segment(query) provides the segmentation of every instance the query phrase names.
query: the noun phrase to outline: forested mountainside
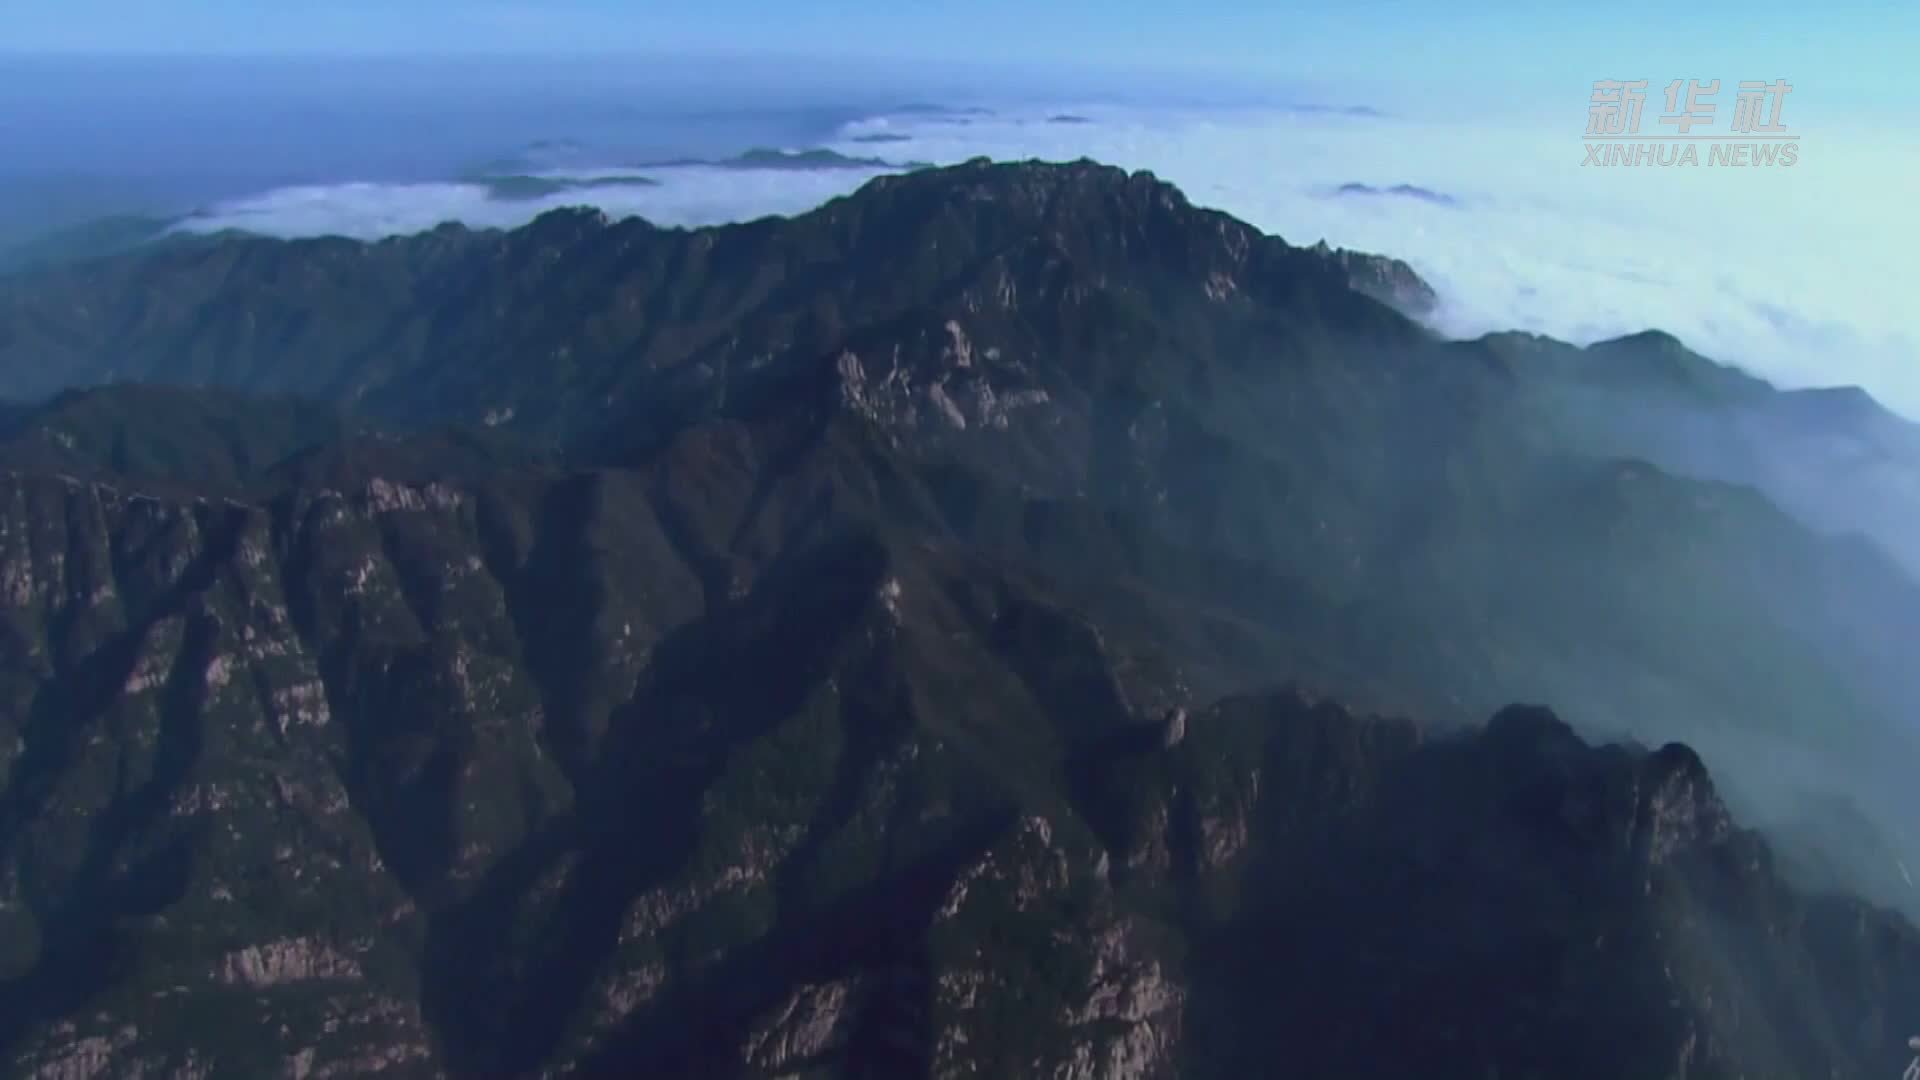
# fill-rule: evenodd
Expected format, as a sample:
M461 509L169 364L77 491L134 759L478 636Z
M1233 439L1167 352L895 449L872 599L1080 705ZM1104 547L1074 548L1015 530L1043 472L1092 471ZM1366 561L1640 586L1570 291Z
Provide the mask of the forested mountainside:
M883 179L805 216L689 232L565 211L505 234L452 228L376 244L199 237L0 280L0 464L0 1053L25 1075L1366 1076L1773 1077L1896 1075L1920 1012L1910 821L1919 606L1891 509L1863 514L1830 483L1854 457L1787 462L1771 432L1878 453L1886 492L1913 460L1910 427L1863 397L1779 391L1651 334L1583 349L1516 335L1447 343L1413 321L1435 298L1404 263L1267 237L1149 177L1094 165L974 164Z

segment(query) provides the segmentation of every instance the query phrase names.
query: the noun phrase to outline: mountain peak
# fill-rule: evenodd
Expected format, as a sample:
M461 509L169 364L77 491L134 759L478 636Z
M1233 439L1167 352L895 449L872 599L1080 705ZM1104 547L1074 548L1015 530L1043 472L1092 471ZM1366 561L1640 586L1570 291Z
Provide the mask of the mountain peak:
M1648 350L1666 353L1692 353L1677 337L1665 331L1651 328L1594 343L1589 348L1596 351Z
M586 208L558 208L511 232L471 231L455 226L367 246L347 240L286 244L234 235L209 240L218 260L141 253L108 259L83 278L31 275L0 280L0 396L38 397L66 383L116 378L221 385L262 392L320 393L390 420L502 424L544 440L564 440L624 423L626 411L670 401L720 403L752 380L895 344L886 339L902 318L926 329L936 349L955 320L986 350L1023 351L1026 364L1050 364L1118 333L1143 333L1166 344L1207 331L1207 313L1275 312L1303 326L1331 319L1340 333L1407 339L1412 329L1394 313L1351 302L1357 293L1411 315L1431 307L1433 291L1402 261L1354 252L1295 248L1223 213L1193 206L1177 188L1153 175L1083 160L1063 163L974 160L958 166L885 176L801 216L703 229L663 229ZM1022 341L983 339L973 325L997 321ZM179 300L155 308L138 299L151 287L178 291ZM228 273L240 258L251 260L251 273ZM1093 336L1076 344L1059 337L1070 330ZM190 342L222 341L217 356Z
M1717 370L1660 335L1581 349L1533 338L1446 344L1391 307L1432 296L1404 262L1273 238L1140 173L1085 162L974 164L877 180L810 213L718 228L668 229L563 209L512 232L452 229L373 244L229 238L0 282L0 385L119 384L0 417L0 1062L25 1075L157 1074L386 1075L1400 1076L1414 1060L1445 1076L1875 1076L1903 1035L1860 1016L1920 1015L1920 935L1895 915L1799 894L1728 816L1713 783L1786 786L1778 761L1841 779L1879 822L1913 820L1910 641L1920 640L1920 588L1741 489L1579 448L1529 390L1613 417ZM1890 868L1920 857L1897 830L1864 865L1875 896L1910 897ZM1590 745L1561 716L1665 746ZM1714 777L1679 740L1732 751Z
M1694 352L1672 334L1652 329L1595 343L1586 347L1587 373L1598 382L1619 384L1636 383L1647 389L1674 392L1705 401L1735 403L1772 393L1772 385L1735 367L1722 364Z

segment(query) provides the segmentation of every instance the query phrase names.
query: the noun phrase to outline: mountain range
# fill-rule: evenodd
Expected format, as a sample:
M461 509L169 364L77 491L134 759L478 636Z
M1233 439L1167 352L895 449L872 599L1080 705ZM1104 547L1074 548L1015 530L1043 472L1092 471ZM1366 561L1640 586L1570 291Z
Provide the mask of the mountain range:
M1914 792L1917 431L1858 391L1783 391L1653 333L1582 347L1515 333L1453 342L1420 324L1436 296L1404 262L1267 236L1147 175L1101 165L979 162L880 178L803 216L691 231L560 210L509 233L452 226L380 242L176 236L123 253L1 276L0 495L0 1053L23 1076L730 1076L1361 1077L1868 1077L1896 1076L1920 1013Z

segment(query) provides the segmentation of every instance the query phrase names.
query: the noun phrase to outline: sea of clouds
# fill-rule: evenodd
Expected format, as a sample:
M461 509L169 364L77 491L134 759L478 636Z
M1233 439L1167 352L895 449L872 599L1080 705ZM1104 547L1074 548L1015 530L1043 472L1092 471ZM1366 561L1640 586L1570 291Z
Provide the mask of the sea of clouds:
M1920 152L1863 136L1807 131L1793 167L1584 167L1584 102L1575 101L1563 125L1425 120L1280 107L1186 108L1054 104L967 114L920 110L875 115L847 124L822 144L850 157L949 164L973 158L1068 160L1084 157L1153 173L1179 185L1195 203L1222 209L1297 244L1327 243L1403 257L1436 287L1444 304L1434 319L1440 330L1464 336L1517 328L1582 343L1651 328L1670 331L1695 349L1788 386L1859 384L1908 416L1920 416L1920 337L1907 313L1912 247L1920 239L1900 198L1920 166ZM583 204L668 225L700 226L805 211L888 170L879 166L820 169L744 169L702 164L647 168L610 159L591 168L528 170L557 179L641 173L658 184L599 186L521 200L502 199L481 182L353 183L283 188L212 206L182 224L193 230L237 228L278 236L333 234L372 239L455 221L478 227L514 227L554 207ZM1338 192L1342 184L1414 185L1447 199Z

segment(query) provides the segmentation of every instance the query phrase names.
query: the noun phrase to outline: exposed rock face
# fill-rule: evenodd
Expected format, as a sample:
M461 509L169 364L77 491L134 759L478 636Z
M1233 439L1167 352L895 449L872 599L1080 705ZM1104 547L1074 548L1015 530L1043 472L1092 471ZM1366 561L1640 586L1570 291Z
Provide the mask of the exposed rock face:
M1171 749L1179 745L1186 738L1188 719L1187 709L1175 708L1169 712L1165 720L1165 728L1162 738L1163 748Z
M1432 313L1438 306L1439 296L1405 261L1382 256L1340 249L1331 249L1322 241L1314 250L1328 256L1344 269L1353 288L1411 316L1423 317Z
M359 963L323 944L309 939L295 939L272 942L237 950L223 957L216 975L221 982L248 986L256 989L303 981L357 979L361 974Z
M857 982L842 981L816 986L805 986L795 989L748 1034L742 1053L748 1066L774 1076L794 1072L834 1051L843 1049L856 1011L852 997L860 990Z
M47 612L88 613L76 637L27 639L59 679L111 655L128 677L83 725L122 724L118 744L77 734L62 786L8 795L46 801L8 831L8 903L27 901L19 871L124 898L138 885L60 858L61 806L156 807L95 858L134 868L188 835L204 838L139 938L144 955L182 958L96 985L78 1017L10 1009L9 1055L26 1075L87 1077L243 1069L263 1076L601 1074L647 1060L664 1076L726 1071L1147 1078L1241 1074L1284 1057L1315 1074L1392 1075L1407 1048L1476 1073L1554 1059L1595 1014L1633 1038L1583 1050L1597 1071L1861 1075L1902 1046L1901 1017L1920 1000L1920 939L1901 921L1854 904L1801 900L1777 881L1764 845L1734 826L1695 754L1589 749L1544 711L1508 710L1476 738L1425 741L1411 724L1358 716L1293 695L1122 711L1095 726L1045 703L1151 700L1121 645L1020 593L1003 591L993 623L1026 628L995 646L949 598L983 586L977 568L852 537L737 571L746 595L703 596L692 567L673 609L640 597L590 615L614 679L645 628L680 622L645 648L630 702L610 715L558 693L575 657L540 650L529 628L566 642L589 632L547 609L518 607L544 529L596 530L595 517L539 520L517 555L488 547L467 497L422 502L431 529L368 542L390 507L315 499L252 508L136 503L59 480L19 479L18 498L89 508L93 524L57 542L38 532L16 566ZM1017 720L996 731L1055 731L1081 763L1064 808L1031 803L1000 753L957 746L948 735L982 702ZM437 751L372 723L405 723L426 701L462 723L459 753L427 784ZM82 783L97 753L146 771L149 804L121 802ZM1558 991L1515 968L1503 991L1481 982L1515 948L1562 956ZM32 904L42 943L99 935L89 908ZM43 943L7 983L14 1005L43 999L55 956ZM188 1006L234 993L246 1027L195 1028ZM291 913L297 897L321 906L331 929L239 914L256 904ZM1001 646L1051 661L1012 683L992 670ZM140 536L164 537L141 564L91 557ZM1804 1017L1880 1017L1864 1043ZM976 673L973 698L930 692L953 664ZM1390 1049L1361 1038L1361 1017L1399 1032ZM503 808L515 775L551 791ZM649 497L619 505L634 544ZM1781 1035L1762 1060L1744 1050L1761 1027ZM565 561L542 571L550 591L584 568ZM1529 1027L1504 1026L1538 1001L1558 1002ZM198 751L160 750L191 723ZM293 528L255 536L276 515ZM364 590L342 587L371 563Z
M112 1036L89 1036L51 1047L36 1058L28 1058L15 1063L35 1080L91 1080L96 1077L108 1075L123 1052L137 1041L139 1033L137 1028L122 1028Z
M560 213L510 235L450 229L384 246L231 242L71 272L56 289L0 285L0 375L50 361L176 376L169 360L219 346L223 377L248 386L347 393L403 436L327 421L299 439L221 399L116 386L36 410L28 437L0 449L0 1062L24 1076L1244 1077L1248 1076L1865 1077L1896 1075L1920 1007L1920 937L1895 913L1788 886L1768 845L1740 827L1693 750L1590 746L1540 708L1455 728L1523 687L1564 692L1599 723L1774 738L1805 752L1844 743L1862 791L1897 792L1909 743L1889 724L1909 663L1874 643L1914 639L1912 584L1828 545L1756 500L1635 465L1526 457L1508 435L1517 369L1489 343L1444 347L1390 308L1420 299L1404 266L1286 245L1189 203L1153 177L1082 165L972 166L890 179L799 220L687 233ZM151 316L68 321L68 302L126 294ZM1304 678L1369 702L1353 709L1273 686ZM1880 623L1848 622L1830 596L1874 598Z

